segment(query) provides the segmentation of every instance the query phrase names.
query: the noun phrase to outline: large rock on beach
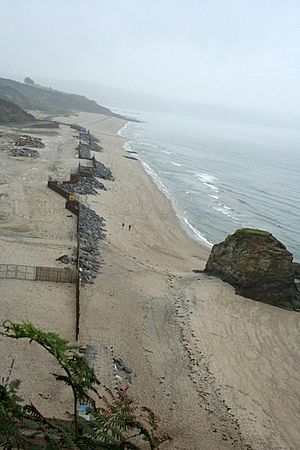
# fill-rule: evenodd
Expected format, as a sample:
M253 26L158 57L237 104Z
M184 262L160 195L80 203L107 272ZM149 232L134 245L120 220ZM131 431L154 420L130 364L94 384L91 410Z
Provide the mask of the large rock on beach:
M206 265L205 272L218 277L235 287L237 294L253 299L281 307L291 309L300 309L300 294L295 284L296 266L293 262L293 255L287 251L286 247L270 233L265 231L248 228L238 229L234 234L229 236L222 242L213 246L212 250Z

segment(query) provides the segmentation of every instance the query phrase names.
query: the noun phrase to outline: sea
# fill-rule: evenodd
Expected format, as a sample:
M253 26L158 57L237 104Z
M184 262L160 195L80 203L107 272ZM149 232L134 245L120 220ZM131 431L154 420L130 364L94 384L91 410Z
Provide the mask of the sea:
M300 261L300 129L220 121L176 113L120 111L142 122L128 122L118 133L128 139L123 148L139 159L160 190L170 199L182 225L191 236L208 246L221 241L229 234L242 227L250 227L268 230L283 243L294 256L294 260Z

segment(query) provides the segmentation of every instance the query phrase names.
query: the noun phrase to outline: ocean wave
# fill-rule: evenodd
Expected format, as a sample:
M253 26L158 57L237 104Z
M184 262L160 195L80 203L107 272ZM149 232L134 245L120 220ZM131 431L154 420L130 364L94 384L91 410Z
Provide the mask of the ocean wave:
M125 142L122 147L123 147L124 150L128 152L129 152L133 151L132 144L134 144L134 142L130 140L126 142Z
M229 217L236 218L234 219L238 220L237 218L233 216L233 212L232 208L229 207L220 203L218 206L213 206L213 209Z
M141 163L144 169L153 180L159 189L170 199L172 199L172 195L171 194L168 190L167 188L160 179L156 172L145 162L143 161L141 161Z
M145 146L146 147L157 148L159 147L155 144L152 144L152 143L141 140L140 141L139 139L138 144Z
M209 194L208 193L209 197L211 197L218 200L219 198L217 195Z
M210 183L207 182L203 183L203 184L212 190L216 192L220 192L219 191L218 187Z
M219 188L213 183L217 180L217 177L214 176L206 173L201 173L189 170L188 171L188 172L193 173L194 177L200 180L203 184L204 185L210 189L216 192L219 192Z
M182 164L171 161L171 164L175 166L182 167Z
M124 126L119 129L121 130L118 130L117 134L122 137L124 137L124 132L128 126L129 124L129 122L126 122Z
M227 209L223 208L225 207L218 206L214 206L213 209L227 216L231 216L231 212Z
M212 248L213 244L206 239L201 233L201 232L194 227L189 221L187 218L188 217L181 217L181 218L188 229L187 231L191 231L192 232L192 236L191 237L195 238L205 244L208 248Z
M214 176L206 173L202 173L191 171L193 174L194 172L194 176L199 179L205 183L207 183L212 184L213 182L217 180L218 179Z
M178 206L175 199L160 179L156 173L148 164L141 160L142 165L144 169L152 179L156 185L166 196L170 200L173 207L178 218L182 224L187 233L194 239L202 242L206 247L211 248L213 244L208 241L201 233L201 232L194 227L189 221L185 215L186 211L182 212Z
M293 160L289 161L284 152L276 154L276 166L254 164L249 173L247 168L264 142L268 143L268 136L254 143L253 151L242 151L244 146L246 150L250 148L244 137L233 140L234 148L239 155L232 163L231 146L224 145L228 137L220 128L220 134L216 137L213 129L207 129L207 136L198 136L197 141L187 136L185 130L178 125L176 130L169 129L173 134L166 140L164 127L149 128L144 124L137 126L126 122L118 134L133 141L127 144L127 151L137 150L141 159L145 158L150 166L155 167L156 172L163 182L150 173L154 182L176 205L177 201L180 206L178 215L185 217L181 219L181 225L192 230L187 223L188 219L213 242L220 239L235 226L251 226L269 229L290 246L299 259L299 251L296 244L299 232L300 209L298 199L300 194L296 170L298 162L298 153L293 153ZM281 150L292 148L285 140ZM183 146L180 141L186 142L187 152L183 154ZM181 160L184 166L174 168ZM276 177L281 182L275 183L272 177ZM292 145L300 142L298 138ZM170 189L174 200L166 187ZM150 141L155 145L149 146ZM182 212L186 209L187 213Z

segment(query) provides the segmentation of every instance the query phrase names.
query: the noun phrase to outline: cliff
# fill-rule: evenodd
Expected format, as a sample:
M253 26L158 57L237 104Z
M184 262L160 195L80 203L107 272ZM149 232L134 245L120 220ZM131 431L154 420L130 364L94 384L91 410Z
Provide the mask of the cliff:
M61 114L70 113L77 111L97 113L120 118L124 117L114 113L109 109L99 105L94 101L80 95L66 93L50 88L43 87L38 85L23 83L8 79L0 78L0 96L15 103L21 108L28 110L36 110L52 114Z
M6 99L0 98L0 123L12 123L29 122L34 120L34 117L30 114L27 113L17 105L11 101L10 101Z
M291 253L287 251L284 245L270 233L265 231L245 228L236 231L235 233L229 236L222 242L213 246L212 250L206 265L205 272L216 276L232 285L236 290L237 294L273 305L290 309L300 309L300 294L295 285L296 266L293 262L293 257Z

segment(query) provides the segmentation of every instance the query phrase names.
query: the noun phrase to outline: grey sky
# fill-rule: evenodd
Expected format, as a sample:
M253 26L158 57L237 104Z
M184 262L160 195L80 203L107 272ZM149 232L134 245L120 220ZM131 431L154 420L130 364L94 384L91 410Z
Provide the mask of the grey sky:
M219 103L230 106L251 107L279 111L300 113L300 24L300 0L187 0L181 1L171 0L104 0L0 0L0 36L1 76L10 74L27 75L34 77L70 79L93 81L112 86L198 102Z

